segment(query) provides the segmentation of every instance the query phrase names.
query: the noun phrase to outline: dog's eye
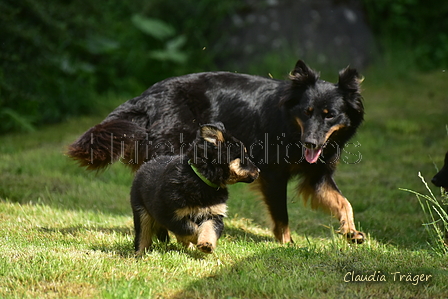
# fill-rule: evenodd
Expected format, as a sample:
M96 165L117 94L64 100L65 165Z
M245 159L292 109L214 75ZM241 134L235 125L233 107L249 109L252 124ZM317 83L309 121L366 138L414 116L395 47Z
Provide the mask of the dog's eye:
M330 119L334 118L335 115L333 113L329 112L325 114L324 115L325 119L329 120Z

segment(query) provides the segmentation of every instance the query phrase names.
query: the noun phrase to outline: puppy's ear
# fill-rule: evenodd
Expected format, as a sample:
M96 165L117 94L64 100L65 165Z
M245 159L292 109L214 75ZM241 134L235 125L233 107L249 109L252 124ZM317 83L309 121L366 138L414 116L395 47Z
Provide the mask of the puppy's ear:
M219 123L215 125L209 124L201 126L200 133L201 137L208 142L209 142L217 146L219 142L224 142L223 129L223 124Z
M298 86L304 86L303 87L315 84L319 78L319 74L307 66L304 61L300 60L296 63L294 70L289 74L290 81L291 80L293 84L293 85Z
M364 79L362 76L360 76L356 69L355 69L348 67L339 72L339 77L338 86L343 90L355 92L359 92L360 88L360 85Z

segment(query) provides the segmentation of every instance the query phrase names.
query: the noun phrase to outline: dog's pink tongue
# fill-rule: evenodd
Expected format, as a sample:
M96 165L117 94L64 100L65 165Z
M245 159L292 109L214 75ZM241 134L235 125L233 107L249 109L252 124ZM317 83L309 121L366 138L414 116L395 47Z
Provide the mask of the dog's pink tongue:
M321 149L316 150L312 149L310 149L306 148L305 153L305 157L308 163L316 163L321 153Z

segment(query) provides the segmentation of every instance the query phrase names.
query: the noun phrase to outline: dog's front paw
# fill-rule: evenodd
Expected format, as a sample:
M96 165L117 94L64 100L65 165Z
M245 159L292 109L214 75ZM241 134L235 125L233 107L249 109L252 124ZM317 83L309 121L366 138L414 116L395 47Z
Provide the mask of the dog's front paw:
M210 254L211 253L214 251L214 247L212 243L208 242L201 242L203 243L198 243L197 246L198 249L203 252L206 253Z
M346 236L348 242L356 244L362 244L365 240L366 238L364 233L357 231L353 231L344 235Z

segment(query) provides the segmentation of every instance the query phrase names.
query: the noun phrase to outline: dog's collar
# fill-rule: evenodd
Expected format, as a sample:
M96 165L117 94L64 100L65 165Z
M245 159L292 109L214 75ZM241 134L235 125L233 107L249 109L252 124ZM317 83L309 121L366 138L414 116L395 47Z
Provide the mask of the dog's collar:
M216 189L218 191L220 188L220 186L215 184L209 180L202 174L200 172L197 168L192 162L191 164L191 160L188 160L188 163L197 176L205 183L209 186Z

